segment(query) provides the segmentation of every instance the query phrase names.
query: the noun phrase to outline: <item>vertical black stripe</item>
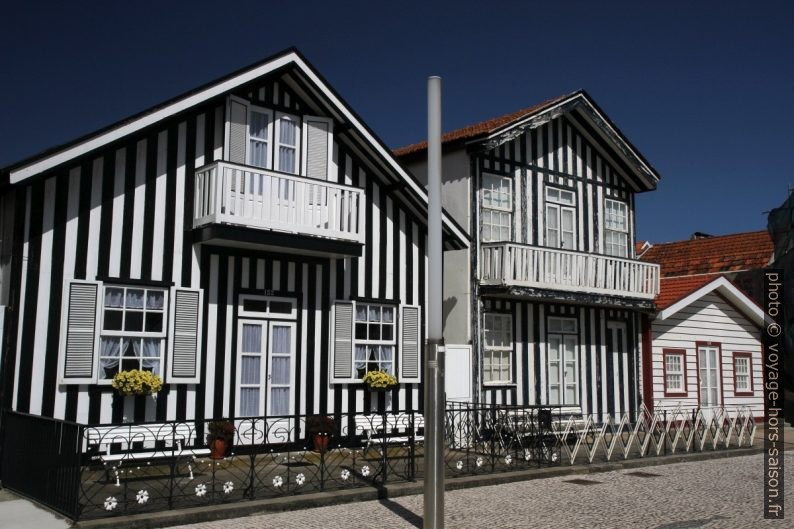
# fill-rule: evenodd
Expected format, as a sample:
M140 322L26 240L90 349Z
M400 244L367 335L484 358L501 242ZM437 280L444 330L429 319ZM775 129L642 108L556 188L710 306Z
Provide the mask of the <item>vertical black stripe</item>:
M185 150L185 203L183 218L182 268L181 285L185 287L190 287L192 283L192 241L191 232L194 212L193 207L195 177L194 179L196 143L196 118L194 114L187 120ZM179 393L187 390L184 385L179 385Z
M122 424L124 420L124 406L125 398L129 398L131 399L134 397L125 397L114 391L109 393L111 394L112 402L111 424Z
M307 327L306 332L307 339L306 364L306 386L305 390L306 400L306 410L307 414L313 414L317 412L314 408L314 384L313 380L315 369L315 362L317 347L317 340L315 337L315 319L317 283L317 269L313 262L308 265L308 302L306 323Z
M156 228L163 231L163 264L162 277L164 281L172 282L173 278L174 241L176 225L175 221L176 185L177 157L178 143L178 126L175 122L167 131L166 162L166 186L164 226ZM184 209L190 209L192 202L184 202Z
M80 188L77 235L76 244L76 249L84 249L88 247L91 202L92 180L91 166L87 161L81 166ZM76 251L76 257L74 275L75 279L87 279L87 252L83 251Z
M372 291L371 287L373 283L373 272L372 268L373 258L373 236L371 227L373 222L373 185L372 178L366 178L365 187L365 203L366 201L365 226L366 231L365 238L365 261L365 277L364 277L366 288L366 296L376 297L377 293Z
M305 354L302 348L303 327L304 323L301 316L303 308L303 294L304 290L303 283L303 260L298 260L295 264L295 292L297 293L298 313L296 328L296 353L295 376L295 407L296 413L300 413L304 389L301 385L302 369L302 364L301 360ZM306 386L310 385L308 379Z
M621 414L626 411L624 395L625 393L625 382L623 364L623 359L626 352L624 348L624 341L625 337L623 328L617 326L617 341L616 348L618 355L618 384L620 407Z
M204 160L205 164L211 163L214 159L214 152L215 144L214 146L215 132L215 108L209 105L205 110L204 144Z
M628 322L627 351L626 350L628 371L627 376L630 419L634 420L636 408L637 380L635 369L635 354L637 349L636 336L636 328L635 324L636 318L636 313L631 312Z
M210 280L213 273L211 263L210 252L204 250L201 255L201 270L205 272L200 276L201 287L204 291L203 306L204 322L203 320L201 359L202 364L199 383L196 387L195 414L196 418L201 419L205 418L206 410L205 396L206 386L209 380L209 376L208 372L209 364L207 356L208 348L208 328L210 324L217 325L217 322L209 322L208 312L210 297L217 296L216 292L209 292Z
M419 251L418 276L418 292L419 298L418 303L422 308L423 321L427 322L427 308L425 304L426 274L426 270L425 258L427 254L426 241L426 226L420 226L418 240ZM422 377L418 385L419 393L418 397L419 401L416 405L416 409L423 412L424 406L424 382ZM420 347L420 366L425 366L425 355L424 348ZM420 326L420 338L419 343L422 344L426 338L424 326Z
M103 160L101 213L100 217L99 236L98 258L97 265L97 275L101 277L107 277L109 266L111 237L112 231L113 205L115 190L115 151L111 150L106 152Z
M329 354L328 339L325 338L330 336L330 265L327 260L321 263L322 274L321 297L321 324L320 351L320 383L319 387L320 395L320 407L321 413L329 413L328 402L328 394L329 382L328 378L329 370ZM338 391L338 388L334 387L334 392Z
M230 369L229 378L230 382L229 393L229 409L226 415L230 417L235 417L237 389L236 385L237 375L237 358L238 328L237 321L238 317L237 310L237 300L239 300L239 290L241 286L242 272L242 257L238 256L235 260L234 265L234 274L232 303L228 308L232 313L232 324L229 330L231 333L231 347L228 351L223 348L223 356L230 355ZM255 259L249 259L249 262L253 261L255 267Z
M587 409L590 414L594 414L592 398L592 392L593 388L592 384L591 361L591 355L593 342L592 337L592 326L591 319L593 312L593 308L585 308L585 336L586 352L585 357L586 383L585 388L586 388L584 401Z
M141 252L141 278L145 280L151 279L152 275L152 256L153 252L155 204L156 196L157 163L158 153L158 134L154 131L149 137L147 144L146 163L146 175L143 222L143 230Z
M226 316L228 308L227 302L228 292L228 285L230 270L229 263L230 257L227 255L219 255L217 319L213 322L216 326L215 357L214 371L212 374L214 386L213 399L213 417L218 418L223 417L224 368L226 336Z
M26 279L25 302L20 351L17 400L17 410L25 413L29 411L34 342L36 334L35 330L38 305L38 292L41 255L41 248L44 190L44 179L32 185L31 208L28 239L28 263Z
M134 141L127 147L126 158L125 179L124 194L125 192L122 228L122 234L120 276L126 278L130 277L131 261L132 257L131 253L135 203L135 184L137 167L137 147Z
M613 356L614 346L614 340L613 331L609 326L607 320L606 325L606 334L605 338L606 350L606 369L607 373L606 377L607 399L607 412L613 415L615 410L614 393Z
M67 204L69 193L69 174L63 174L55 177L56 190L55 195L52 247L50 262L50 295L48 313L47 341L46 341L41 415L48 417L53 417L54 413L60 334L60 322L64 272L63 268L66 238Z
M537 304L533 312L534 342L534 353L535 375L535 386L536 404L541 404L545 403L541 395L541 340L542 338L540 332L540 311L541 305Z

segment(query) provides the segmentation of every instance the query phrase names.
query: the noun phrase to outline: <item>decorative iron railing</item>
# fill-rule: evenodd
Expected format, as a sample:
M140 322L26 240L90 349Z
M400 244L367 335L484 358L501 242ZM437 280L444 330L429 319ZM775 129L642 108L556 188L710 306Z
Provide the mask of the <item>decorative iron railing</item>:
M232 443L218 459L212 459L206 438L212 421L202 420L90 426L5 411L2 483L76 520L138 513L358 487L379 487L387 483L417 480L424 476L423 460L424 422L420 411L391 411L368 414L339 413L327 416L260 417L228 420L235 427ZM596 422L593 417L566 414L557 406L482 406L449 403L445 417L444 458L448 477L534 469L539 467L751 446L755 433L754 417L748 409L651 411L641 406L638 412ZM331 437L314 439L318 423L333 431Z

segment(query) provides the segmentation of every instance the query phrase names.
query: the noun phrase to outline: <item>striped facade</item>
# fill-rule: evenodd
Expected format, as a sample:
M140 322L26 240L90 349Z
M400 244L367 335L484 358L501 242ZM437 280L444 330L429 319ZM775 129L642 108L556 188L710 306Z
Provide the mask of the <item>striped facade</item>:
M219 96L12 187L6 187L15 205L15 244L22 259L12 275L11 311L6 324L4 386L14 390L5 392L3 405L17 411L92 424L113 422L179 420L234 416L238 295L242 292L272 291L298 298L293 413L305 414L354 411L365 413L382 408L421 409L422 383L401 384L388 395L373 395L360 384L329 384L331 306L334 301L355 298L425 306L426 225L418 206L422 199L397 188L338 121L334 131L330 180L364 189L366 238L359 256L288 253L202 244L193 240L194 170L224 157L225 95ZM60 385L58 381L59 348L62 331L64 286L72 279L99 280L106 284L202 288L203 308L200 381L195 384L166 384L156 397L121 397L107 384ZM278 72L236 88L232 93L276 112L318 115L318 104L296 77Z
M498 118L449 133L443 160L458 171L444 175L445 192L451 193L444 205L451 211L461 211L456 205L463 200L469 201L470 216L456 220L467 225L472 241L469 251L471 293L467 300L463 296L449 309L461 317L467 314L457 309L461 301L470 304L468 327L472 346L472 400L490 404L558 404L550 395L548 317L575 319L576 396L571 403L562 403L565 412L592 414L597 421L623 413L635 414L642 402L642 336L654 303L635 299L630 295L607 295L556 289L553 283L543 287L526 287L483 283L483 243L493 247L507 242L539 248L556 247L547 237L546 202L547 188L573 193L571 208L575 211L573 245L564 248L569 253L605 255L606 199L626 204L627 234L626 258L634 260L635 220L635 194L655 188L655 181L648 182L641 171L627 162L619 143L626 140L618 134L606 139L594 115L600 113L595 104L580 92L504 118ZM494 314L507 314L512 326L512 358L509 383L495 383L484 377L486 318ZM511 217L509 235L484 240L483 204L487 179L496 176L510 180L511 202L508 209ZM419 176L426 174L422 143L396 151L404 163ZM460 156L467 157L469 189L464 197L460 191Z

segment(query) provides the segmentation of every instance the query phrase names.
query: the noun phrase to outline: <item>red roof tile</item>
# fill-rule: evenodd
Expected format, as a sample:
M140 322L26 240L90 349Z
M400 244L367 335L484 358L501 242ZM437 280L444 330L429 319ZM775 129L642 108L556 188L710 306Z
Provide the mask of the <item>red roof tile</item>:
M469 125L446 133L442 135L442 144L456 140L472 138L490 133L505 125L551 106L569 97L574 94L566 94L543 102L537 105L519 110L515 112ZM428 142L424 141L393 150L393 154L398 157L420 152L426 150Z
M672 278L662 278L660 282L660 293L655 302L657 310L663 310L701 287L720 276L710 274L708 275L689 276Z
M661 277L691 276L697 274L717 274L766 267L773 253L773 243L767 231L757 231L666 243L655 244L640 258L644 261L654 262L661 264Z

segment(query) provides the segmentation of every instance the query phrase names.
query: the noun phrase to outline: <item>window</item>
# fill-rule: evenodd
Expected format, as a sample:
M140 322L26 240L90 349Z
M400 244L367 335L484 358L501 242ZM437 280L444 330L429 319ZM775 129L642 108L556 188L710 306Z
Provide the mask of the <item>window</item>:
M681 350L673 350L669 351L665 350L663 353L665 396L680 395L687 395L685 368L686 370L685 359L685 351Z
M484 174L483 178L482 201L482 238L483 242L511 240L511 235L513 202L512 189L512 180L508 177Z
M396 307L385 305L366 303L356 303L355 308L354 336L355 340L355 376L360 379L369 371L376 370L382 370L395 375L394 363L396 342L395 324L395 315Z
M240 294L239 299L238 314L242 317L249 317L275 319L295 319L297 316L297 299L289 297L279 297L250 294Z
M735 353L733 354L735 395L752 395L753 393L751 359L750 353Z
M577 321L573 318L549 317L547 321L547 344L548 404L573 405L578 404L578 361L576 351L578 343L577 334Z
M297 174L298 170L298 153L300 133L300 128L298 118L287 114L277 113L276 139L276 167L278 171L288 173Z
M605 252L607 255L620 257L628 257L628 221L627 206L625 203L609 199L605 199Z
M162 358L165 347L167 294L165 290L135 287L105 286L104 293L100 342L100 379L108 380L121 370L137 369L149 371L162 375Z
M248 164L254 166L264 168L270 168L269 149L271 134L271 129L272 113L267 110L253 107L249 110L248 125Z
M512 371L511 367L513 351L512 328L512 315L497 313L484 313L484 325L483 384L508 384L512 382Z
M550 187L546 187L546 245L555 248L576 249L575 215L575 197L574 192Z

